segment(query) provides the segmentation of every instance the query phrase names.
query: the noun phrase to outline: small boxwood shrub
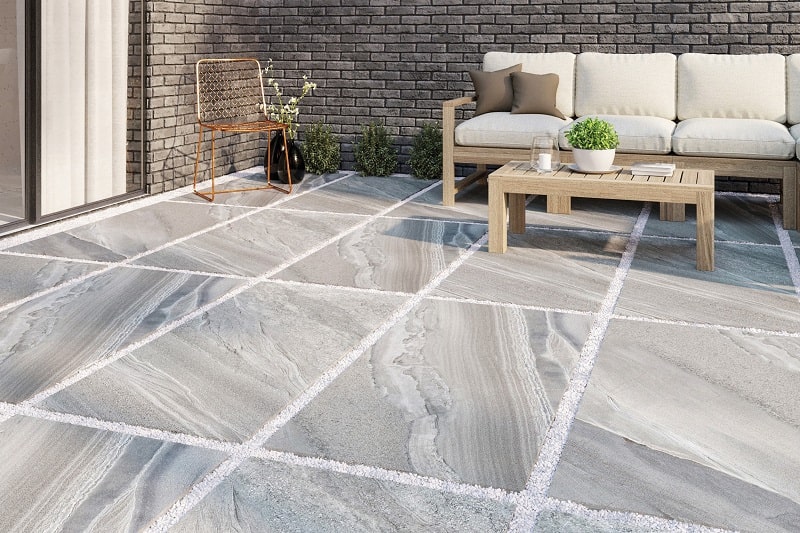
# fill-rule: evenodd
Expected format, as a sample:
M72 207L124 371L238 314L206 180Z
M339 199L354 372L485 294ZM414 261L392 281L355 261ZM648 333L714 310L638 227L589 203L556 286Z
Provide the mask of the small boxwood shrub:
M616 148L619 144L618 136L612 124L604 120L595 117L591 117L584 120L574 123L572 127L565 133L565 137L573 148L592 150L604 150Z
M414 136L412 148L409 163L411 167L413 175L422 179L440 179L442 175L442 154L443 148L441 127L436 123L427 123L422 126L421 131Z
M398 159L398 152L393 146L393 140L383 125L376 123L362 126L362 137L356 144L354 148L355 169L363 175L368 176L387 176L395 171Z
M341 161L340 148L340 144L330 127L325 125L320 122L312 125L307 130L303 147L304 158L307 170L314 174L319 174L332 173L339 170Z

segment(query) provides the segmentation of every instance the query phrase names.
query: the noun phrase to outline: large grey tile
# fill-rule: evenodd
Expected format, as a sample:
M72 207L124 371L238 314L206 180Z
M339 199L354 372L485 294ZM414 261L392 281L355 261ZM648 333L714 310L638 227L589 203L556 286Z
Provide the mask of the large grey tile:
M0 254L0 305L4 305L29 296L39 291L53 287L59 284L98 270L105 267L99 265L57 260L13 256Z
M69 258L109 261L119 261L150 250L248 211L240 208L211 204L194 204L170 202L162 202L60 233L38 239L11 249L17 251Z
M0 314L0 401L19 402L53 385L80 369L144 337L164 324L177 319L234 288L241 282L200 276L118 268L33 300Z
M42 405L49 409L224 440L241 441L251 436L375 328L404 300L397 296L353 293L341 290L321 290L316 287L290 287L277 284L261 284L212 309L202 317L188 323L51 397Z
M104 431L21 417L15 417L0 425L0 455L3 459L0 463L0 531L140 531L165 511L223 459L222 454L218 452Z
M267 442L266 447L349 462L361 463L445 479L514 490L523 489L589 329L590 318L463 303L429 300L416 307L372 348Z
M800 524L800 450L800 397L800 339L743 334L737 332L613 320L605 338L577 417L584 423L573 430L553 484L551 496L577 501L592 507L607 507L750 531L795 530Z
M259 275L278 265L299 255L361 221L359 216L296 212L279 210L267 210L234 222L223 227L167 248L138 260L137 264L215 273L247 275Z
M773 222L768 200L760 197L748 197L717 195L715 199L715 240L748 242L777 245L779 242L775 226ZM696 209L694 205L686 205L686 220L682 222L661 221L659 217L658 206L655 205L644 232L645 235L689 238L694 239L696 235Z
M545 508L539 515L533 530L537 533L653 533L653 528L646 525L639 526L623 523L605 514L598 516L589 516L567 511Z
M465 222L481 223L486 224L488 220L488 213L487 188L483 186L470 187L458 195L454 206L443 206L441 183L435 187L412 200L392 210L388 215L394 217L417 218L431 218L439 220L451 220ZM427 182L431 184L436 182Z
M612 433L580 421L575 421L550 490L552 496L578 501L597 508L630 511L683 521L690 521L707 526L762 533L797 531L800 527L800 504L766 489L692 461L653 449L630 440L625 436Z
M416 292L437 275L486 232L486 227L481 225L425 220L378 219L351 233L334 243L300 261L289 269L276 275L279 279L364 288Z
M486 246L474 254L434 290L433 295L483 300L584 311L596 311L605 296L627 243L627 238L615 234L584 232L577 233L547 230L529 229L524 235L508 235L508 252L501 254L488 253Z
M563 229L588 229L600 231L623 233L630 233L636 221L644 206L644 202L639 202L585 198L572 198L572 209L570 214L551 214L546 212L546 196L538 195L530 201L526 210L526 224L532 226L549 227Z
M429 186L433 183L408 176L366 177L356 174L343 180L330 184L325 187L294 198L279 207L285 208L344 213L363 214L374 214L383 210Z
M252 459L247 461L184 517L172 530L178 532L206 531L212 523L216 531L345 532L366 532L424 531L429 532L479 532L506 531L514 510L505 504L394 483L260 460Z
M716 245L715 272L698 272L695 267L696 253L695 242L644 238L640 243L616 307L616 312L625 315L773 330L800 331L800 306L782 250L778 247L738 245L722 243Z

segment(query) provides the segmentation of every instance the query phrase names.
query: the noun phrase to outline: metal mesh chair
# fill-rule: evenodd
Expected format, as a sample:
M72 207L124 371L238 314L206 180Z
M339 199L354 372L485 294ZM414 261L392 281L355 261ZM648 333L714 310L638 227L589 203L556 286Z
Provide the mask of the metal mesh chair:
M285 193L291 193L292 185L286 141L287 125L267 119L261 66L258 60L252 59L203 59L196 63L197 116L199 129L193 184L194 193L209 201L213 201L216 194L268 189L275 189ZM255 187L219 190L215 190L215 132L248 133L267 132L268 140L273 131L284 131L284 151L286 155L287 187L281 187L271 183L271 165L266 165L266 185ZM211 189L203 192L197 191L197 182L203 137L205 128L211 131ZM267 142L267 161L272 161L271 143Z

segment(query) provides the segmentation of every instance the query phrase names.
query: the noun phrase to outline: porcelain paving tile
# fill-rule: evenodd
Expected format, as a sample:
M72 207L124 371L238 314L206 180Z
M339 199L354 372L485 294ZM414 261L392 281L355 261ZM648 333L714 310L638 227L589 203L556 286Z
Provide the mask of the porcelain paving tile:
M202 318L187 323L46 400L42 406L47 409L222 440L241 441L252 435L384 320L404 301L402 297L269 283L258 285L208 311Z
M118 261L137 255L248 211L240 208L208 204L193 204L172 202L164 202L119 215L64 232L39 239L10 249L15 251L69 258L105 261Z
M601 231L623 233L630 233L644 205L644 202L593 199L589 198L572 198L572 210L570 215L546 213L546 196L538 195L529 202L526 212L526 224L530 226L549 227L563 229L587 229Z
M769 200L761 197L748 197L717 195L715 199L715 239L722 241L732 241L747 242L778 245L779 242L769 205ZM686 220L682 222L659 221L658 205L656 205L645 229L644 234L650 236L664 236L689 238L694 239L696 235L696 209L694 205L686 205Z
M747 531L796 531L800 524L800 452L795 444L800 441L800 399L795 392L800 388L800 339L745 334L736 332L614 320L608 331L577 416L580 422L572 432L551 488L551 496L576 501L592 507L608 507Z
M277 279L372 289L412 292L417 292L486 232L486 226L425 220L380 219L370 223L293 265L290 269L276 275Z
M421 180L408 176L366 177L356 174L345 179L329 185L323 188L292 199L281 205L282 208L357 214L375 214L433 184L432 182Z
M350 476L321 470L251 459L246 462L176 525L171 531L180 532L206 531L210 524L218 531L339 532L343 531L366 532L423 531L428 532L479 532L506 531L513 511L508 505L384 481Z
M637 527L623 525L612 519L581 516L573 513L544 509L538 517L534 530L537 533L652 533L653 529L647 526Z
M0 306L8 304L59 284L98 270L105 267L101 265L71 262L51 259L13 256L0 254Z
M413 218L431 218L437 220L448 220L486 224L488 220L487 187L472 187L458 195L454 206L443 206L441 185L431 189L413 200L398 207L390 212L387 216Z
M570 373L589 330L590 318L456 302L427 300L409 313L365 354L265 444L268 448L409 472L442 479L512 490L523 488L566 385Z
M695 269L695 242L642 238L616 308L618 314L633 316L775 330L800 331L800 302L795 291L782 249L777 247L750 246L716 243L715 272L700 272Z
M471 257L442 283L432 294L438 296L464 298L583 311L597 311L606 293L627 243L627 238L619 235L587 232L579 233L530 229L523 235L508 234L508 252L501 254L489 254L486 247Z
M362 221L361 217L342 215L267 210L237 221L223 227L149 255L135 262L137 264L215 273L246 275L259 275L280 264L297 256L324 241Z
M118 268L35 299L0 314L0 401L19 402L58 382L86 365L90 364L131 343L141 339L162 325L175 320L236 287L241 282L198 276Z
M218 452L58 423L19 417L14 417L0 425L0 454L3 458L0 465L0 531L140 531L168 508L194 484L219 463L223 456Z

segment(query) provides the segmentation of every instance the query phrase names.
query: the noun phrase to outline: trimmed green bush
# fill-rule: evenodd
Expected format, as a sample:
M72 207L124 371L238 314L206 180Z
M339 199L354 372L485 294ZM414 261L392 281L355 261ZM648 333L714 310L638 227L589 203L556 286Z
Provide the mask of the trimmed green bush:
M413 175L421 179L431 180L441 178L442 172L443 144L441 127L436 123L427 123L422 125L422 130L414 136L412 148L409 163L411 167Z
M383 125L376 123L362 126L362 137L356 144L354 148L355 169L365 176L387 176L395 171L398 159L398 152L393 146L393 140Z
M339 170L341 161L340 148L340 143L329 126L324 125L320 122L312 125L307 130L303 147L303 153L307 171L316 174L332 173Z
M595 117L591 117L574 124L565 134L567 139L573 148L592 150L604 150L616 148L619 144L618 136L612 124L604 120Z

